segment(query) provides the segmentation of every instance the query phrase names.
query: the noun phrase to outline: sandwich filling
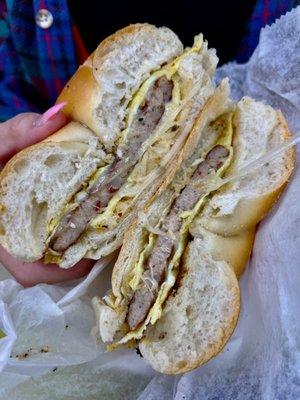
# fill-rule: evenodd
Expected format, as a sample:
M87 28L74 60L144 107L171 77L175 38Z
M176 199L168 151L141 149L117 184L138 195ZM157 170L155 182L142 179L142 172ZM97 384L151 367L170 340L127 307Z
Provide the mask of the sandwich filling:
M76 209L71 211L64 216L60 222L51 240L50 245L53 250L57 252L63 252L78 239L84 231L86 226L89 222L106 208L114 193L125 183L141 155L142 144L147 140L158 124L164 114L166 105L172 99L173 81L166 78L166 76L162 76L155 81L149 89L143 103L139 108L131 127L131 132L130 139L120 146L117 157L114 160L90 188L85 199L80 203Z
M191 171L188 182L184 184L180 191L169 207L167 212L158 223L159 233L148 232L144 238L145 244L137 262L130 274L131 278L127 283L131 290L131 296L126 317L129 332L117 343L121 344L133 339L140 339L149 322L153 325L161 316L163 304L175 284L179 269L179 265L187 243L189 226L194 218L201 210L210 195L207 185L208 179L222 176L230 165L232 158L232 114L219 117L226 122L221 136L215 144L197 164ZM124 294L127 289L123 288Z
M73 198L58 217L50 221L48 225L48 249L45 255L45 262L59 262L63 253L71 246L76 243L89 227L98 231L105 229L112 230L128 211L132 205L132 200L141 186L137 180L144 178L140 170L136 179L136 169L138 165L147 163L146 175L154 169L160 167L160 157L169 150L176 141L176 136L180 137L180 130L176 123L180 110L180 105L187 100L181 90L181 79L178 73L181 64L187 57L200 52L202 45L202 35L195 38L194 46L187 50L173 61L152 74L142 85L133 98L129 106L126 121L127 128L121 132L118 147L113 161L104 167L99 168L82 190L75 194ZM158 156L154 151L155 146L160 148L162 155Z
M144 265L144 272L141 278L141 284L134 294L128 309L127 320L130 330L135 330L146 317L150 308L154 303L157 294L157 290L149 290L149 283L157 289L166 275L168 263L169 259L175 248L175 240L171 237L178 235L183 225L183 221L181 214L194 208L199 198L199 192L195 186L200 183L209 173L218 171L225 163L229 154L229 150L225 147L221 145L216 145L213 149L209 151L205 158L196 169L187 185L173 203L169 212L162 224L161 230L166 234L158 234L151 253Z

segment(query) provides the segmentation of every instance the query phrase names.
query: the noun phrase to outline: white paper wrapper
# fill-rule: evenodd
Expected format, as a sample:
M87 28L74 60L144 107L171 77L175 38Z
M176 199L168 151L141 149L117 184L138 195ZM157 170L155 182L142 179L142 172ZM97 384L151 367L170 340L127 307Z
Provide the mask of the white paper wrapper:
M26 290L12 280L0 282L0 329L6 333L6 337L0 340L0 399L103 399L242 399L300 399L300 358L299 353L300 323L299 319L300 301L300 172L298 165L293 179L277 206L259 227L250 263L241 281L242 307L239 322L234 334L222 353L201 368L181 376L171 377L155 373L134 351L104 353L101 347L95 347L90 331L94 324L94 317L90 302L91 297L96 293L103 294L109 285L110 270L101 263L96 266L84 281L57 286L40 285ZM282 110L293 130L300 129L300 9L299 7L262 31L259 45L248 64L244 65L229 64L218 69L217 80L228 75L231 79L233 98L238 99L245 94L261 99Z

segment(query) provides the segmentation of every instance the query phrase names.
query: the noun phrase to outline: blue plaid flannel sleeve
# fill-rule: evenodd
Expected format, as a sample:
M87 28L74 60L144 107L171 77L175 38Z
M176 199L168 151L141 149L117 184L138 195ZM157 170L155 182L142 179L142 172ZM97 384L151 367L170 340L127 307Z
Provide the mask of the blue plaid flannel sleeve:
M41 112L53 104L58 94L77 67L76 53L72 33L72 24L66 0L8 0L0 2L0 120L3 121L21 112L30 111ZM39 9L48 9L54 16L53 25L48 29L42 29L35 22L35 16Z
M75 71L78 66L77 51L73 36L74 28L66 0L0 0L0 121L4 121L21 112L32 111L41 112L53 104L66 82ZM252 16L248 24L246 35L243 39L236 57L237 62L244 62L249 59L258 42L260 29L267 24L271 24L277 18L292 8L296 0L257 0ZM39 9L47 9L54 15L53 25L47 29L40 28L35 22L35 16Z

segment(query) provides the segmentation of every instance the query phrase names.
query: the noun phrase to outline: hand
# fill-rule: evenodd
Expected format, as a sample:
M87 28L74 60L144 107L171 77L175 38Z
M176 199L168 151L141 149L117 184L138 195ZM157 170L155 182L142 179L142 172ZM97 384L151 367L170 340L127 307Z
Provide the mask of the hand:
M62 103L53 107L42 115L34 113L23 113L5 122L0 124L0 170L13 155L22 149L26 147L42 140L56 131L67 123L67 119L60 109L66 104ZM10 255L0 246L0 262L15 278L19 283L26 287L32 286L39 283L57 283L79 278L87 274L91 269L93 262L90 260L83 260L71 268L66 270L60 268L54 264L45 264L41 261L33 263L28 263L22 262Z

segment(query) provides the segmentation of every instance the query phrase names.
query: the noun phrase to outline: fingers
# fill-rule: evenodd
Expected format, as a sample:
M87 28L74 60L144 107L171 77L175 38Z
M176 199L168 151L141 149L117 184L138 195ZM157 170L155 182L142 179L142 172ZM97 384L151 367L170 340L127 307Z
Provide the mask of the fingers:
M67 123L67 118L61 110L66 103L60 103L48 110L42 115L35 113L23 113L1 124L0 125L0 139L1 143L0 150L0 164L4 165L13 155L22 149L38 142L44 139L59 129Z
M33 286L39 283L45 283L50 284L59 283L83 277L90 271L94 263L94 260L83 259L73 267L69 269L63 269L54 264L44 264L40 261L33 263L28 263L22 262L13 257L0 246L0 261L19 283L25 287Z

